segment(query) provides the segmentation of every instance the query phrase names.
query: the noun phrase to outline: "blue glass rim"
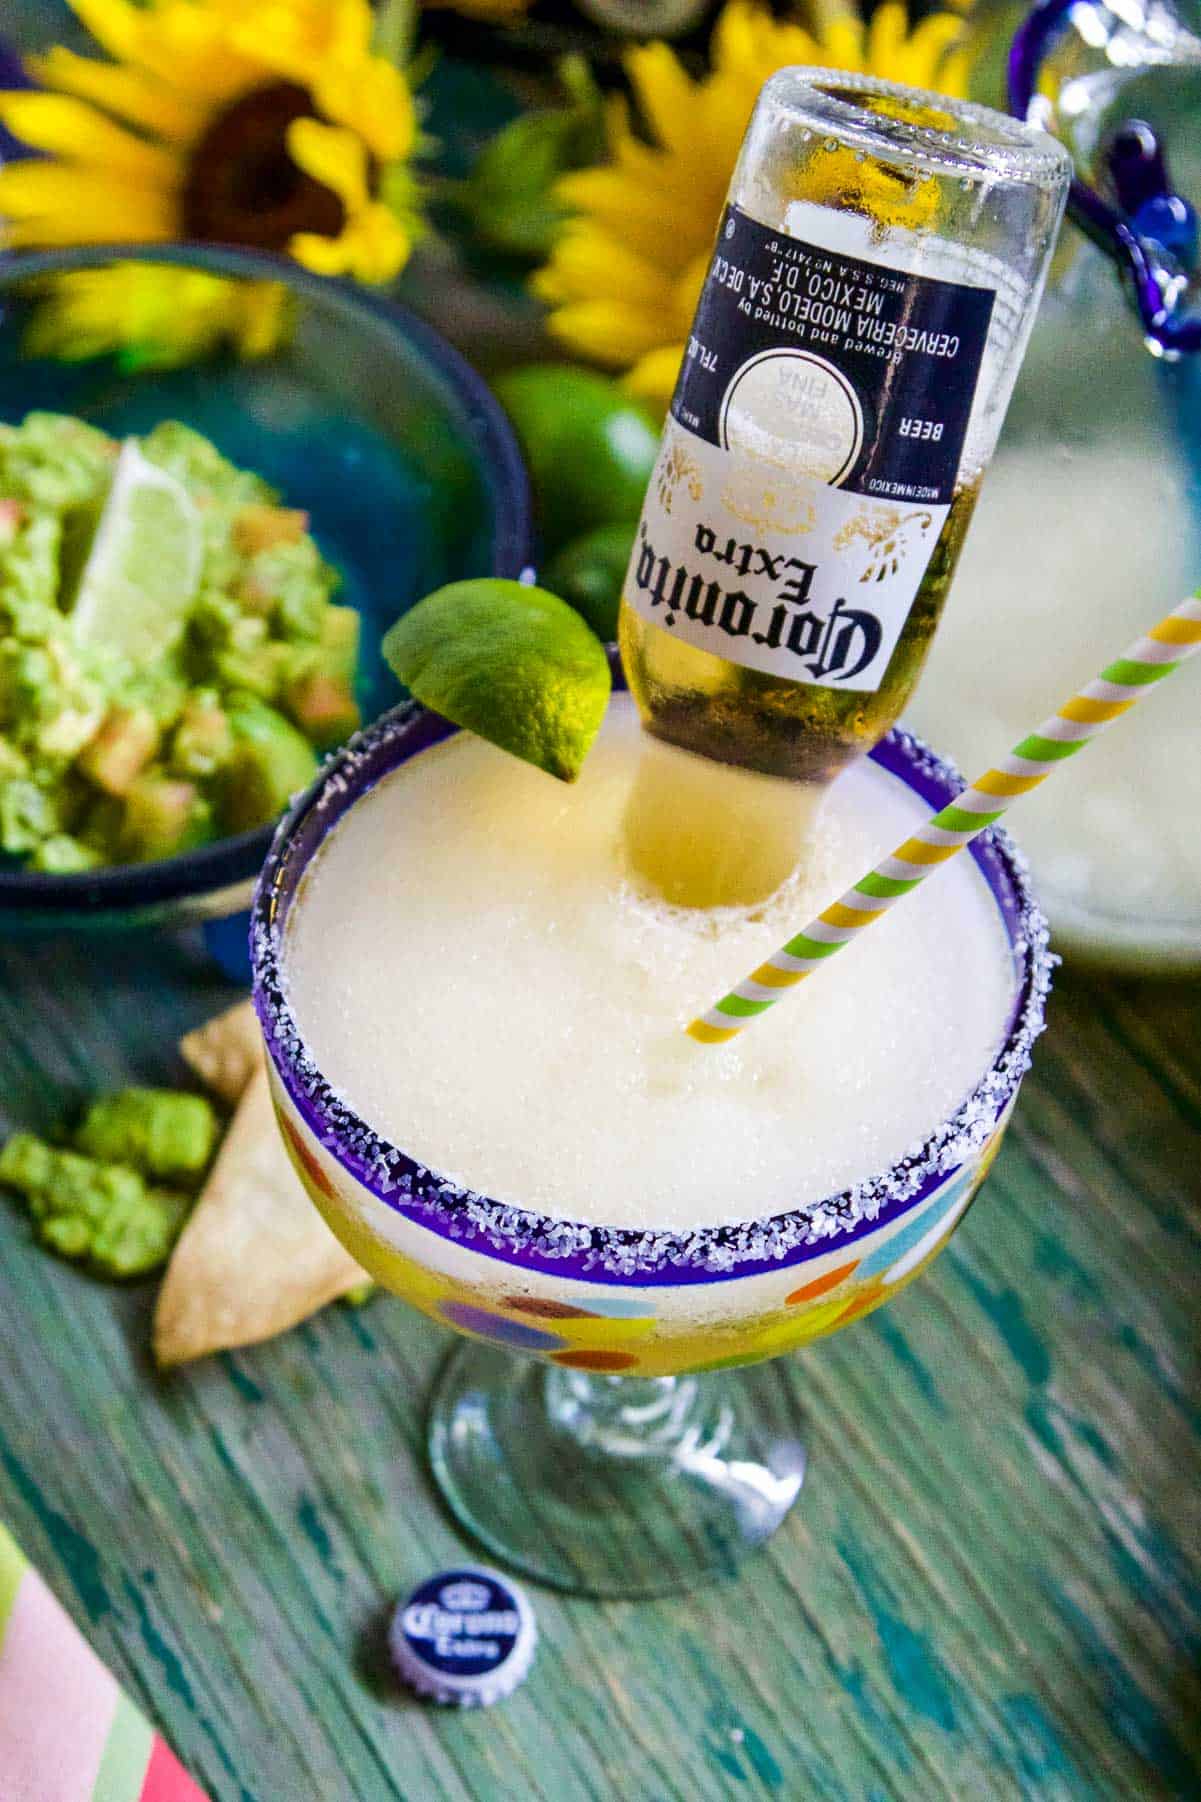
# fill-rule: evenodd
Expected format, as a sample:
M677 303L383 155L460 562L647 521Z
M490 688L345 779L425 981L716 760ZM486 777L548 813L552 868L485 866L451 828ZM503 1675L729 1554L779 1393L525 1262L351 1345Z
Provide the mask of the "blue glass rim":
M254 1001L270 1058L290 1100L315 1138L376 1199L417 1225L498 1261L564 1279L643 1286L703 1284L788 1267L845 1247L921 1204L989 1139L1015 1096L1042 1025L1051 976L1047 925L1032 890L1025 862L1006 833L994 825L968 848L999 906L1013 953L1018 980L1003 1042L982 1078L951 1115L935 1127L922 1146L857 1187L766 1218L684 1232L593 1226L555 1218L460 1187L377 1133L338 1096L307 1052L287 999L283 968L287 912L315 852L349 807L400 765L458 731L450 722L410 700L352 739L280 821L258 881L250 919ZM869 755L932 807L941 808L966 786L953 766L908 733L894 729ZM614 652L615 687L625 687Z
M201 268L207 273L281 282L298 293L384 323L415 347L461 402L475 432L482 477L492 497L496 527L491 568L481 574L515 579L533 560L532 497L527 472L510 422L482 376L436 330L402 304L345 281L317 275L289 259L264 252L187 241L174 243L88 245L53 251L7 254L0 258L0 329L6 296L18 283L126 261ZM47 925L60 925L72 915L84 923L93 915L158 907L250 883L261 866L276 827L271 823L167 859L62 875L20 869L0 870L0 914L45 915Z

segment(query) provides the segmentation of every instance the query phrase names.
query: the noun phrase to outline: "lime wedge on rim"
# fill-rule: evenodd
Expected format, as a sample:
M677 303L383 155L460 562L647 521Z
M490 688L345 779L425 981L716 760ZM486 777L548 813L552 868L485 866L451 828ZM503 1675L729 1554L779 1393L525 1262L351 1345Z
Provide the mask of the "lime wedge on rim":
M199 582L203 553L202 522L194 504L179 480L145 459L135 438L122 444L111 486L78 584L71 616L76 642L96 646L142 667L158 663L181 639Z
M572 607L549 592L508 579L482 578L452 583L420 601L390 629L383 642L384 658L419 701L445 717L561 780L574 781L603 719L611 687L608 660L600 642Z

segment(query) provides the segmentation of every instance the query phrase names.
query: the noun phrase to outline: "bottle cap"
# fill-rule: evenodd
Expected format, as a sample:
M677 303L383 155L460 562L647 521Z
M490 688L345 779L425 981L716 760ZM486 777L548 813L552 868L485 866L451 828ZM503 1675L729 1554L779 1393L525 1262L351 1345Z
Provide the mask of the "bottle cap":
M531 1666L537 1637L536 1621L530 1603L516 1583L487 1567L463 1566L440 1572L420 1584L395 1610L389 1630L390 1653L399 1676L417 1693L439 1703L484 1707L505 1697L521 1683Z

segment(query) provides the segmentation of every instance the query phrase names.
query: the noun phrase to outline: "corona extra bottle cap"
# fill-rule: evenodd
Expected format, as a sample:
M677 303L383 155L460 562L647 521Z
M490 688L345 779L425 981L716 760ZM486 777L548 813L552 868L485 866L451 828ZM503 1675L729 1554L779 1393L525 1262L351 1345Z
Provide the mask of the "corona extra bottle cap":
M390 1653L399 1677L417 1693L439 1703L486 1707L511 1693L526 1676L532 1661L538 1632L530 1602L514 1581L487 1567L463 1566L443 1571L422 1582L395 1610L389 1632Z

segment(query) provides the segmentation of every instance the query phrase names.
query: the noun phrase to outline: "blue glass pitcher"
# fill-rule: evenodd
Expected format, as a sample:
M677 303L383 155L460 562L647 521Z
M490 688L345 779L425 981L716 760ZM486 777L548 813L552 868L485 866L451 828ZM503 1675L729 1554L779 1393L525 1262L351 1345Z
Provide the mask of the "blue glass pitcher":
M1201 204L1201 41L1163 0L1041 1L1016 32L1010 57L1011 106L1058 134L1072 149L1078 174L1043 306L964 553L954 594L909 719L971 770L986 763L1050 710L1105 657L1201 583L1201 290L1196 207ZM1120 725L1058 782L1025 802L1015 820L1062 949L1132 967L1201 968L1201 704L1188 687Z
M1143 326L1151 353L1172 358L1201 349L1201 309L1198 305L1198 219L1187 193L1201 191L1201 42L1164 0L1115 0L1083 7L1075 0L1040 0L1016 33L1007 64L1011 110L1057 133L1073 152L1079 170L1069 202L1072 221L1115 263ZM1172 135L1178 185L1168 173L1165 145Z

